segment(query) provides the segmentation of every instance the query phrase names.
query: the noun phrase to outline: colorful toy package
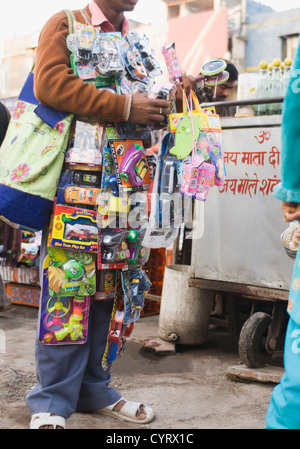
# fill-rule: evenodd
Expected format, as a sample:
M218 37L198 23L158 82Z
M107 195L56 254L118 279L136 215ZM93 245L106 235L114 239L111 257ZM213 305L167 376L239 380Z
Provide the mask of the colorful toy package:
M98 235L97 218L97 213L95 210L91 210L63 205L59 204L55 204L53 214L52 222L50 226L49 242L49 246L73 250L97 252Z
M92 253L75 250L67 250L60 248L48 247L48 282L49 290L52 295L65 296L71 296L83 297L89 295L93 295L95 292L96 280L95 276L96 262L96 256Z
M125 267L127 263L130 253L127 242L128 232L126 229L118 228L107 226L99 229L98 258L98 269L116 268L120 269Z
M49 248L49 253L44 262L43 271L43 281L41 299L40 305L41 309L39 325L39 339L42 344L52 344L85 343L87 334L90 295L95 293L95 264L94 257L90 254L81 253L75 254L71 252Z
M115 169L119 188L124 191L147 190L150 184L150 173L145 152L142 141L128 139L123 141L117 140L110 140L110 144L115 165Z
M149 279L145 272L141 269L130 269L121 273L122 286L124 294L124 315L123 320L124 324L129 324L136 321L140 318L140 314L144 306L144 299L152 284Z
M75 122L75 128L73 134L70 139L69 148L66 153L65 158L65 164L70 168L88 170L101 170L102 162L101 142L102 134L98 123L90 123L77 119Z

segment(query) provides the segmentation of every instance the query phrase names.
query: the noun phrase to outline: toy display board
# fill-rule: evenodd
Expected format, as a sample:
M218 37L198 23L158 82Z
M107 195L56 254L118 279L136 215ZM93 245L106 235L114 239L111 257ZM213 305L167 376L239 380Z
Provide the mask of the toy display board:
M54 266L50 256L47 256L44 262L43 271L43 280L40 309L39 326L39 339L42 344L53 345L73 343L73 344L86 342L88 323L88 319L90 296L72 296L72 288L68 296L65 289L65 295L61 296L53 291L50 287L49 269ZM51 284L52 288L56 289L56 287ZM61 253L58 258L61 259Z

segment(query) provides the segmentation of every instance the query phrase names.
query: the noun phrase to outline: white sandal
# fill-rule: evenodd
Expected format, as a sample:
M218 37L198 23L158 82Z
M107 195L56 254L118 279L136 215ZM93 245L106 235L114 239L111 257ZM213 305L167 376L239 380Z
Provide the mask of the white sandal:
M37 413L32 415L30 425L30 429L39 429L43 426L52 426L54 430L58 428L56 427L61 427L66 430L66 421L63 417L49 413L43 413L45 412L41 413Z
M140 424L144 424L149 422L153 420L154 416L154 412L152 408L146 407L141 403L129 401L122 397L115 403L103 408L95 410L96 413L102 413L122 419L126 421L135 423ZM139 419L136 415L142 405L144 412L146 415L144 419ZM124 404L119 411L113 410L116 405L122 400L126 402Z

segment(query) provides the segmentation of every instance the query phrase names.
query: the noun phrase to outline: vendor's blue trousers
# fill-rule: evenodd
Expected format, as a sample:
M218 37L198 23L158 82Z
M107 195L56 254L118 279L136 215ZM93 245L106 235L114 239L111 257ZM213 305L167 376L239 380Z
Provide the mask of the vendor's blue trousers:
M296 324L294 320L290 317L287 329L284 352L284 358L285 372L279 384L274 388L266 417L266 429L300 429L300 325Z
M89 411L105 407L118 401L122 397L115 389L109 386L111 377L109 368L103 371L102 364L102 359L106 346L112 310L114 300L107 300L97 301L91 300L90 307L87 340L84 344L42 345L37 338L36 345L36 364L37 384L28 394L26 400L31 414L42 412L53 413L68 419L74 411ZM42 264L47 254L48 225L43 231L40 250L41 268L41 285L43 285L42 276Z
M43 345L37 340L36 345L37 384L28 394L26 400L31 413L45 412L57 414L67 419L74 411L89 411L104 407L118 401L122 397L114 388L109 386L111 378L109 369L103 370L101 363L103 354L106 346L113 301L91 301L87 342L83 344L49 345Z

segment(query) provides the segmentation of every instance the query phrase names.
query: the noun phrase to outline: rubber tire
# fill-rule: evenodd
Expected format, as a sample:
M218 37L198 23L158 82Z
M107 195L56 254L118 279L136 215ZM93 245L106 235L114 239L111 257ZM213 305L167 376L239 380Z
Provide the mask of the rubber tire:
M245 322L241 330L239 340L239 354L241 362L250 368L260 368L265 366L270 360L272 356L265 348L265 343L269 326L271 322L271 317L269 314L262 312L256 312Z

